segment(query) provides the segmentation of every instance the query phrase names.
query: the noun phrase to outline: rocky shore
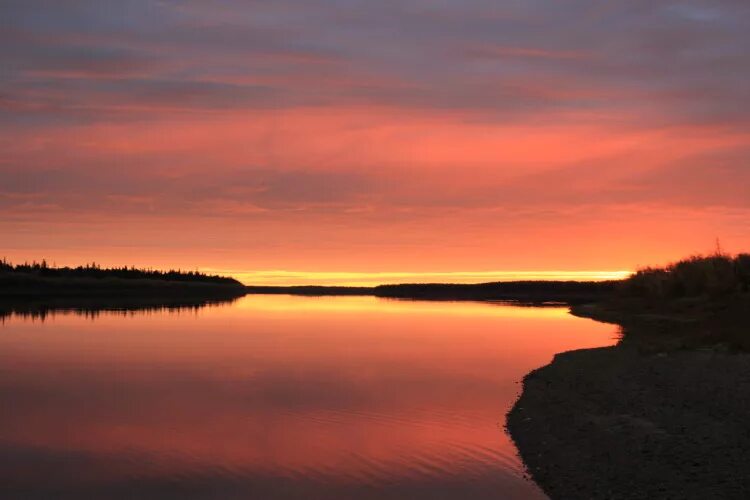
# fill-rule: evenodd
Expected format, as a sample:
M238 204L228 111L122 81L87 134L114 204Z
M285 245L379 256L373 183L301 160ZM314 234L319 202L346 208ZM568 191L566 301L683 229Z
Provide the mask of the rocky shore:
M523 393L508 415L508 428L532 477L552 499L750 499L750 354L730 349L724 344L671 348L631 340L612 347L568 352L557 355L551 364L531 372L524 380ZM648 328L680 331L681 326L673 321L652 318ZM630 326L627 335L638 340L638 328ZM668 340L682 335L665 335ZM684 331L697 330L695 324Z

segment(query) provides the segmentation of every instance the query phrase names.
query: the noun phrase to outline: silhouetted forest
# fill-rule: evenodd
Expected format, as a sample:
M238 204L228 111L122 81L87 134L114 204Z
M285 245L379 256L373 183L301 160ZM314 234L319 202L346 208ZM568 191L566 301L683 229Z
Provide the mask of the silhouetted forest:
M163 271L130 267L103 268L94 263L73 268L49 266L45 261L13 265L2 259L0 263L0 297L41 297L106 295L111 297L147 295L165 297L176 297L180 296L222 298L236 297L244 294L244 286L238 281L232 278L205 274L194 271L188 272L177 270Z
M374 295L384 297L432 299L467 300L513 300L536 301L557 301L564 302L597 300L615 290L616 281L596 282L570 281L512 281L475 284L412 284L382 285L374 288Z
M134 267L123 267L101 268L96 262L76 267L50 267L46 261L27 263L14 265L3 259L0 263L0 272L7 273L23 273L46 277L74 277L99 278L142 279L174 281L239 284L236 279L217 275L210 275L194 271L171 270L167 271L148 269L138 269Z

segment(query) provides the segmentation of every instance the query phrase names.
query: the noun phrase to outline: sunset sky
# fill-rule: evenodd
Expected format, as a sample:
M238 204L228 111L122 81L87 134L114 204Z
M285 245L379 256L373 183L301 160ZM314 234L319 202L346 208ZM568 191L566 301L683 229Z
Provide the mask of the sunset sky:
M104 264L192 268L232 274L249 283L361 283L407 281L487 281L517 277L601 277L714 249L716 237L728 252L750 250L750 8L748 0L673 1L525 0L183 0L3 0L0 4L0 255L15 261L45 258L62 266L94 261Z

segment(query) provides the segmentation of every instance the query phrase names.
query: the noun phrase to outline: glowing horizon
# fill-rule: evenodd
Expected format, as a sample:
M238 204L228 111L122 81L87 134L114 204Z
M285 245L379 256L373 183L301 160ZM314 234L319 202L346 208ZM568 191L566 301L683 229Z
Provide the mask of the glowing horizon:
M624 279L632 273L631 271L502 271L400 272L344 272L268 270L230 270L210 268L201 268L202 272L234 277L246 285L271 286L301 286L310 285L333 286L375 286L383 284L426 283L445 283L466 284L507 281L539 280L550 281L600 281Z

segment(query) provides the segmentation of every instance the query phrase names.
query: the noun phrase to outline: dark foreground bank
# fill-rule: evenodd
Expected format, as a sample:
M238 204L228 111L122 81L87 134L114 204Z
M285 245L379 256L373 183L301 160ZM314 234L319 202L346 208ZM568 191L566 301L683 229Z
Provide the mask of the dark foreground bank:
M704 259L694 258L661 270L650 270L627 281L624 292L612 300L593 305L573 308L574 314L621 325L622 338L615 347L559 353L550 364L525 376L522 395L508 415L507 426L532 477L552 499L646 499L659 498L690 499L750 499L750 353L750 296L747 291L747 268L736 265L739 260L716 256Z
M644 355L633 348L613 347L558 354L551 364L529 374L525 379L522 395L508 416L508 428L532 477L552 499L647 499L664 498L687 499L744 499L750 497L750 420L750 355L731 354L719 348Z

